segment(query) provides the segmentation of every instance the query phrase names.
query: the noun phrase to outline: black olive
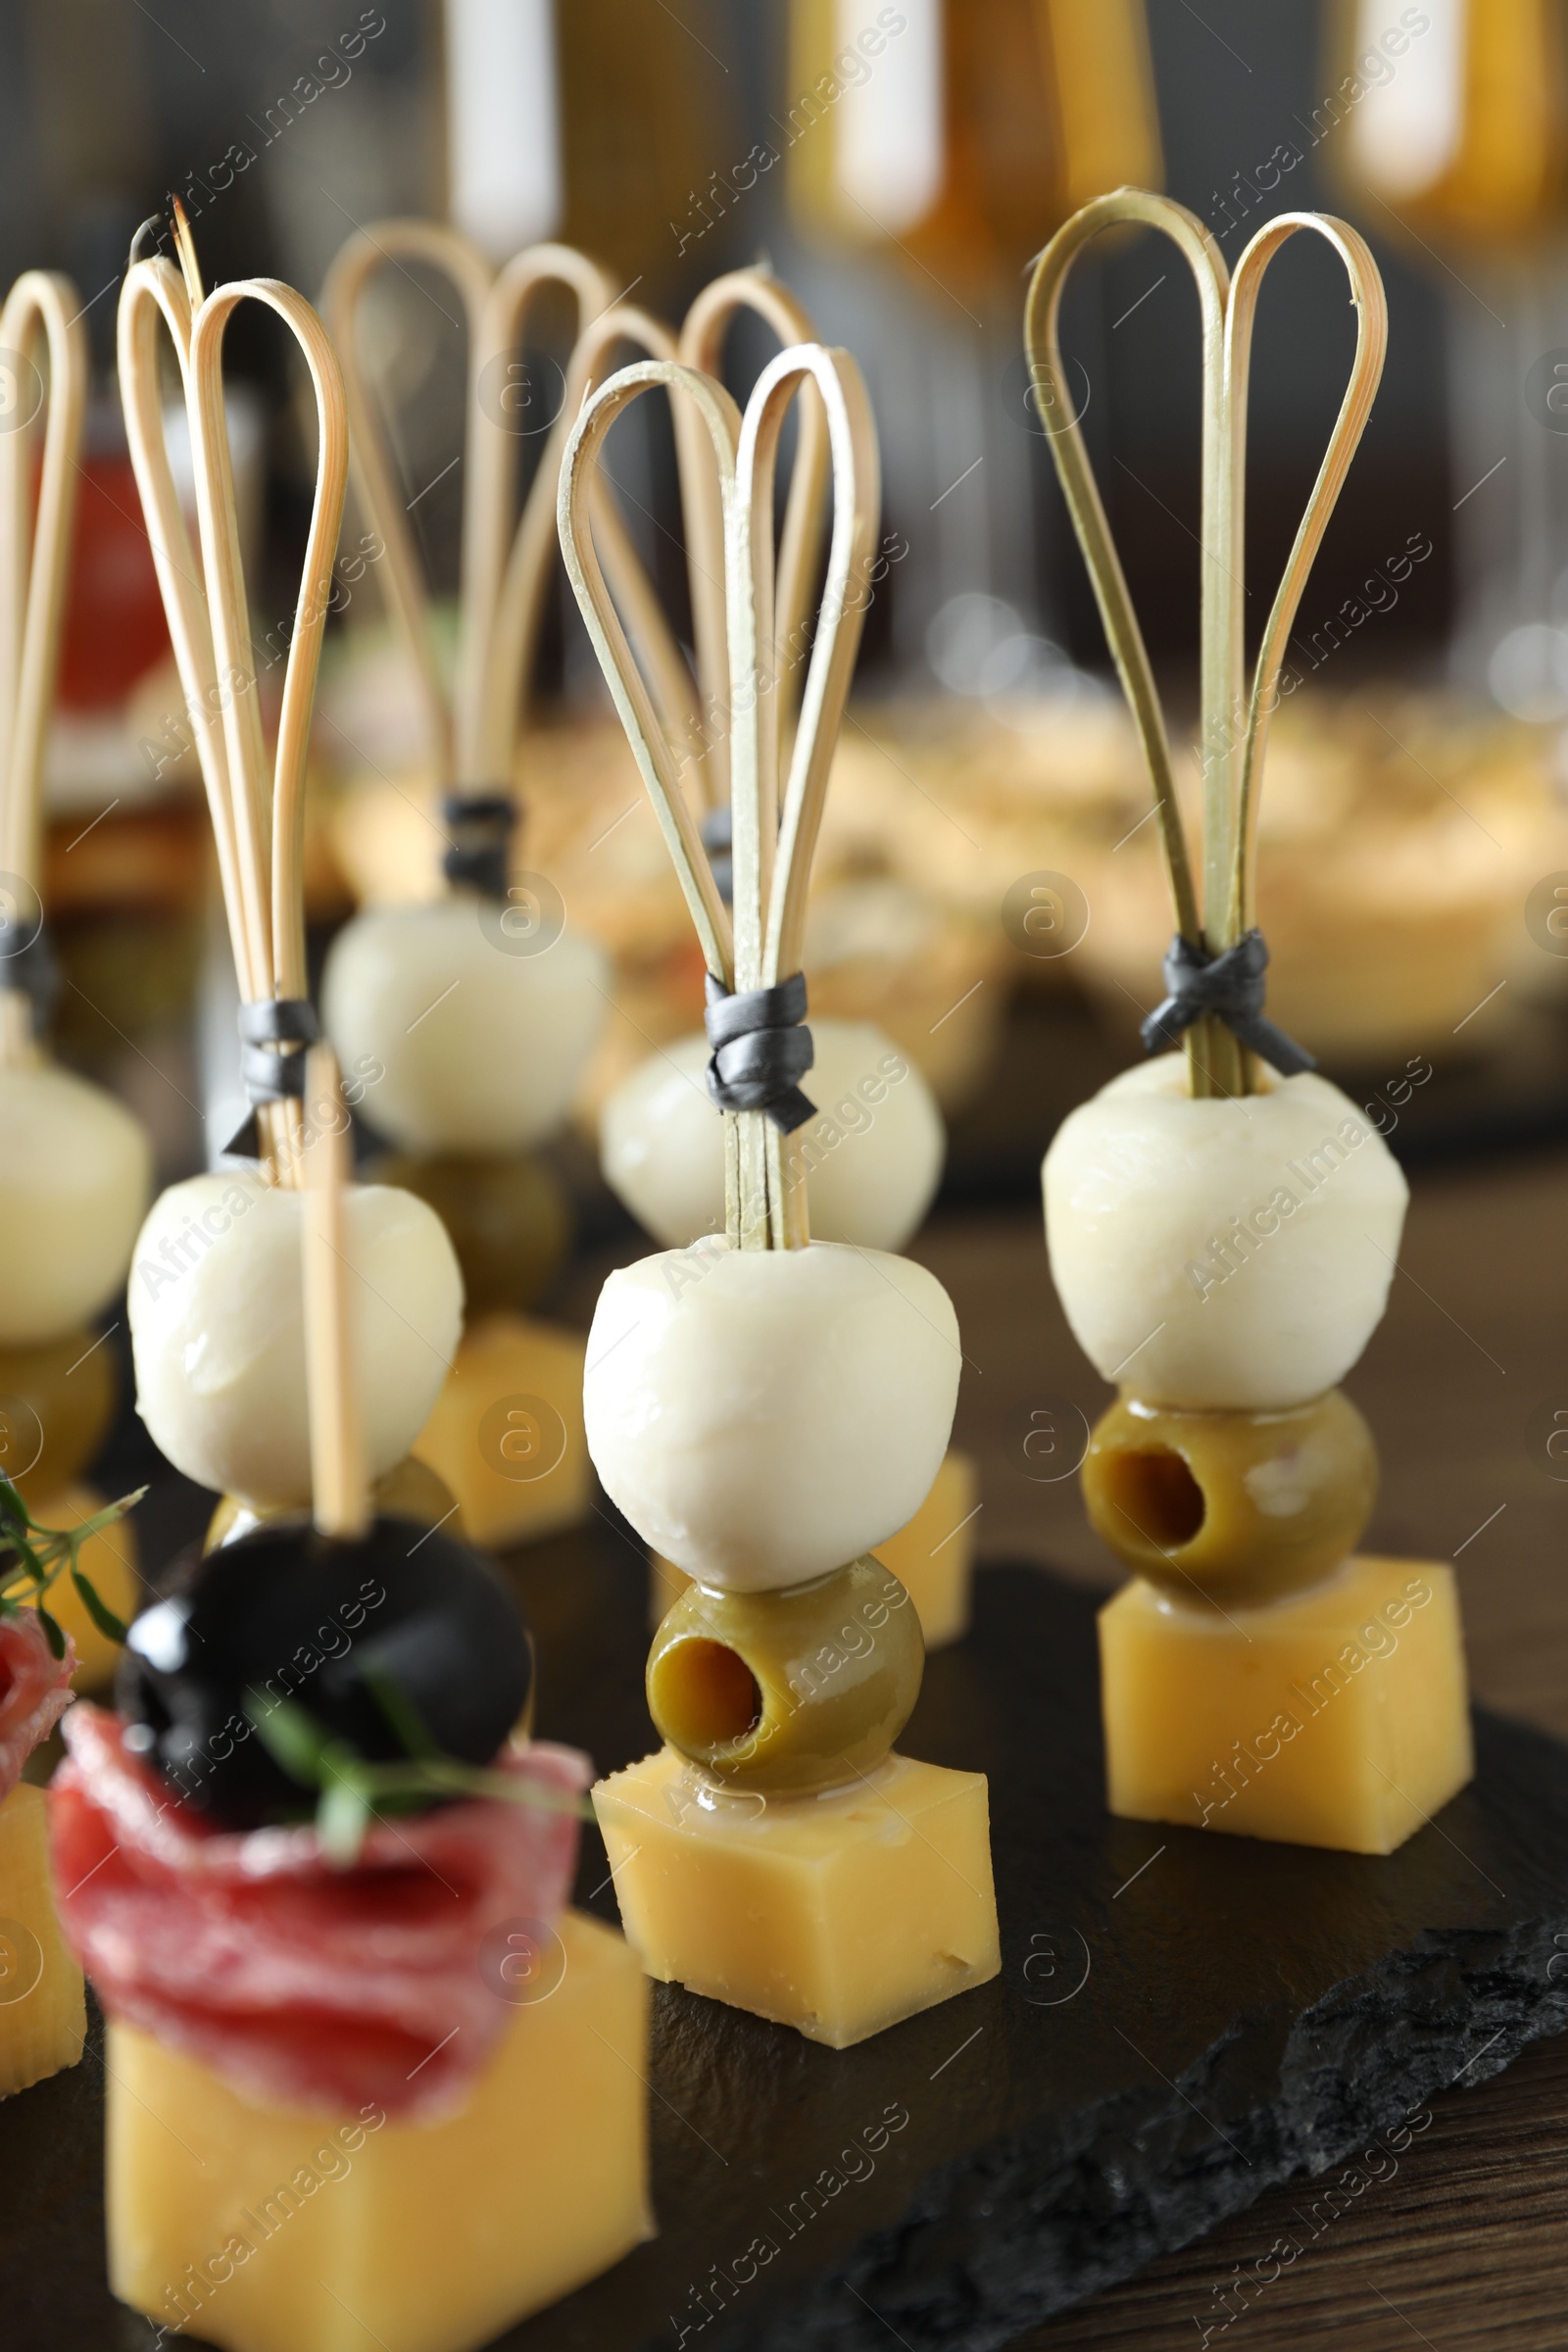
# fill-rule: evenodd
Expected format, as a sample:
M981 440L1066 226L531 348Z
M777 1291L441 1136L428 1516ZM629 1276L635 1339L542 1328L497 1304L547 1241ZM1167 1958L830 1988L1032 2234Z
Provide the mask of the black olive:
M345 1740L370 1761L404 1760L411 1750L397 1719L401 1699L442 1753L477 1767L490 1764L528 1706L532 1674L531 1646L518 1607L493 1569L452 1536L383 1515L361 1541L328 1540L304 1523L269 1524L196 1561L175 1592L132 1624L116 1685L117 1705L128 1724L127 1743L155 1763L182 1798L236 1829L301 1818L314 1811L317 1791L291 1779L257 1733L248 1704L290 1698L327 1735Z

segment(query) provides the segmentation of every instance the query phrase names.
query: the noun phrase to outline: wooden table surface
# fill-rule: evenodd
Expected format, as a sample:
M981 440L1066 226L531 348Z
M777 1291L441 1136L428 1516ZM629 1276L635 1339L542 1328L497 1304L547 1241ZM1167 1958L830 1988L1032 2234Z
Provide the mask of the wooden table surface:
M1558 1403L1568 1413L1568 1155L1544 1152L1494 1166L1419 1175L1387 1318L1347 1386L1373 1425L1383 1454L1383 1491L1367 1548L1455 1560L1462 1585L1473 1690L1480 1701L1568 1739L1568 1485L1552 1477L1545 1444ZM1568 2036L1535 2045L1501 2078L1434 2099L1430 2124L1350 2208L1312 2236L1306 2182L1267 2190L1250 2211L1123 2286L1019 2339L1037 2352L1196 2347L1222 2313L1215 2294L1240 2268L1280 2274L1214 2342L1267 2352L1322 2330L1361 2352L1425 2344L1449 2352L1555 2352L1568 2343ZM1023 1446L1038 1413L1070 1430L1075 1410L1093 1419L1109 1396L1074 1346L1049 1279L1037 1215L1011 1210L937 1221L914 1248L954 1296L968 1355L956 1436L981 1459L981 1558L1037 1559L1088 1584L1109 1587L1117 1573L1087 1528L1075 1477L1044 1484Z

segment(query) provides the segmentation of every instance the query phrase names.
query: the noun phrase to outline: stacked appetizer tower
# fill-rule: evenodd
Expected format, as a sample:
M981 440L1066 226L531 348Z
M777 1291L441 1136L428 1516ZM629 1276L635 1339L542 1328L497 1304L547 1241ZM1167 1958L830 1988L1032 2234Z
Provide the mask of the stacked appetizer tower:
M651 1974L780 2021L840 2048L998 1973L985 1778L914 1762L892 1752L919 1690L923 1651L916 1614L903 1586L868 1552L908 1520L932 1485L950 1431L961 1359L953 1305L931 1274L900 1256L809 1240L805 1174L791 1168L787 1141L812 1113L801 1085L812 1062L800 959L808 871L838 722L859 634L877 508L875 435L858 373L847 356L810 345L787 349L762 371L743 417L711 376L670 362L626 368L599 389L575 422L561 478L561 536L575 593L673 858L708 969L709 1086L724 1116L726 1232L694 1250L666 1250L609 1278L589 1338L584 1408L591 1453L606 1489L646 1542L694 1580L658 1630L646 1689L663 1747L593 1791L629 1938ZM606 584L591 524L594 473L611 422L657 385L670 386L702 424L722 522L728 706L712 716L726 736L732 828L732 910L725 906L680 783L680 744L662 725ZM809 383L824 404L836 484L824 599L782 791L771 535L777 440L792 399Z
M1082 1478L1093 1525L1135 1575L1100 1616L1109 1805L1117 1814L1378 1854L1393 1850L1469 1780L1473 1769L1460 1623L1451 1567L1355 1554L1376 1496L1376 1456L1367 1424L1339 1388L1381 1318L1396 1262L1407 1187L1381 1136L1262 1013L1266 947L1251 921L1251 840L1268 726L1298 598L1368 414L1383 363L1387 318L1376 264L1355 231L1323 215L1283 215L1257 232L1229 279L1219 249L1196 217L1167 200L1126 189L1089 205L1062 228L1041 258L1029 296L1025 337L1037 398L1153 782L1178 926L1164 968L1168 996L1143 1026L1151 1062L1118 1078L1064 1122L1044 1162L1046 1224L1053 1273L1076 1338L1120 1396L1094 1432ZM1191 871L1158 696L1064 383L1055 324L1062 283L1075 254L1100 230L1132 220L1161 227L1176 242L1200 288L1204 343L1201 904ZM1349 386L1262 638L1250 692L1243 678L1243 498L1248 357L1258 287L1273 253L1303 227L1324 234L1348 268L1359 327Z
M922 1074L874 1022L816 1017L811 1023L813 1089L825 1107L791 1135L786 1154L793 1180L811 1172L811 1227L816 1238L880 1251L900 1251L922 1222L940 1181L946 1139L940 1107ZM654 1052L609 1099L600 1117L601 1165L607 1182L634 1216L666 1248L686 1248L724 1229L724 1128L704 1075L712 1049L701 1031ZM702 834L721 898L731 901L731 827L727 729L716 721L729 708L722 516L698 419L682 408L678 417L685 467L688 570L697 643L701 728L687 747L686 769L702 786ZM927 1648L959 1639L968 1625L977 1480L972 1458L950 1448L915 1518L876 1549L911 1594ZM826 483L825 411L809 386L801 409L801 438L786 510L774 614L773 659L781 726L791 713L806 670L808 610ZM760 267L716 278L695 301L682 326L678 354L684 365L717 376L727 328L743 308L759 315L786 346L816 339L810 318L787 287ZM656 1553L651 1594L657 1622L689 1580Z
M546 1534L587 1516L588 1472L581 1418L582 1344L577 1335L529 1314L570 1239L566 1198L538 1150L560 1131L609 1006L610 969L600 947L569 925L558 892L517 862L520 805L512 779L538 633L557 550L554 516L560 463L571 417L619 336L668 347L663 329L622 305L605 271L571 248L548 243L522 250L498 273L470 241L439 224L402 219L373 224L348 241L329 271L323 306L345 368L357 494L385 551L381 570L408 672L417 686L439 787L445 849L429 902L365 909L335 939L322 982L323 1020L346 1067L377 1065L383 1073L363 1101L364 1119L397 1149L381 1174L429 1201L448 1225L466 1280L468 1327L418 1450L457 1495L468 1536L495 1544ZM449 280L466 319L466 472L458 649L451 690L444 676L439 635L363 353L365 300L387 266L433 269ZM580 322L564 397L514 530L519 439L534 414L515 355L543 298L565 291Z
M207 1553L131 1630L114 1712L82 1704L65 1725L70 1756L50 1794L65 1927L108 2012L108 2232L114 2291L151 2319L243 2352L327 2352L364 2339L396 2352L459 2352L569 2291L649 2235L645 2139L647 1984L620 1936L566 1909L589 1759L527 1740L532 1656L519 1613L493 1570L454 1538L371 1508L355 1378L343 1136L324 1132L307 1151L305 1274L314 1517L273 1521ZM336 1062L323 1046L312 1051L312 1097L338 1100Z
M303 885L303 787L313 698L345 489L347 441L341 374L319 318L299 294L275 280L240 280L204 296L183 217L176 231L183 276L164 258L132 261L120 297L120 380L130 447L186 701L196 728L239 985L242 1067L253 1115L229 1151L249 1146L258 1158L175 1184L155 1202L137 1243L127 1300L140 1414L163 1453L187 1476L224 1496L213 1534L236 1532L269 1514L308 1507L311 1494L300 1266L304 1155L314 1139L345 1117L340 1105L305 1102L305 1051L318 1032L307 989ZM320 444L318 483L282 699L274 764L270 771L263 737L223 409L222 335L234 309L256 299L281 318L299 343L312 375ZM462 1277L440 1218L419 1199L389 1186L353 1187L345 1202L346 1251L357 1282L357 1373L371 1478L408 1484L407 1458L442 1385L462 1329ZM190 422L202 560L190 547L163 438L159 326L173 340ZM450 1505L436 1491L423 1507L437 1520Z
M42 772L55 686L88 373L88 353L79 298L65 278L31 270L20 277L0 313L0 345L18 376L11 428L0 435L0 1477L24 1488L45 1522L72 1526L96 1514L99 1499L78 1481L108 1428L116 1402L113 1359L93 1326L122 1283L149 1191L152 1155L143 1129L114 1097L52 1062L43 1040L57 977L44 921ZM119 1611L129 1613L136 1588L128 1529L91 1540L91 1573ZM80 1678L100 1682L113 1670L114 1649L72 1588L57 1598L62 1621L75 1638ZM31 424L34 409L43 421L41 465ZM47 394L35 362L47 358Z

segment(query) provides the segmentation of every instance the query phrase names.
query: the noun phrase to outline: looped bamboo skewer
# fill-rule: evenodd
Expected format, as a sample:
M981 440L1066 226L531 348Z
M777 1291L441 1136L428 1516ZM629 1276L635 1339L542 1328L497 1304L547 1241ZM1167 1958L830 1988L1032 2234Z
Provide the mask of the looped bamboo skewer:
M118 323L119 381L130 452L187 713L197 731L197 746L214 830L221 888L242 998L253 1002L265 992L250 959L250 942L263 923L260 898L252 913L245 895L256 879L253 865L241 861L220 721L219 689L205 591L167 453L157 346L160 323L168 327L187 400L191 306L180 271L167 259L155 258L133 264L122 291Z
M454 720L437 662L426 592L404 496L399 488L371 388L363 364L358 318L370 283L383 268L415 261L441 271L457 294L465 316L469 355L466 400L471 404L494 271L490 263L469 240L436 222L400 218L358 230L336 254L322 285L321 312L339 358L345 388L355 493L381 543L384 590L393 624L412 664L440 783L449 785L457 774Z
M18 417L0 439L0 870L22 881L42 903L43 758L56 680L89 371L87 336L74 287L62 275L29 270L18 278L0 311L0 347L29 361L41 341L47 347L48 373L40 484L33 511L30 418ZM29 1003L23 992L5 987L0 974L0 1063L10 1066L31 1059L34 1052Z
M562 470L559 524L568 574L677 870L709 970L728 991L765 989L800 967L808 876L837 731L858 643L880 502L875 432L859 372L848 354L810 345L785 350L762 370L742 419L721 384L696 370L662 361L625 368L595 392L576 420ZM607 587L592 530L594 479L609 427L626 406L659 384L685 395L707 431L716 462L723 524L734 883L733 927L726 916L678 782L675 749L664 735ZM814 385L824 405L833 468L834 521L820 613L781 809L777 681L759 650L774 643L773 486L779 434L790 404L805 384ZM725 1112L727 1226L731 1246L755 1249L801 1247L808 1240L803 1185L786 1183L783 1139L761 1111Z
M241 993L247 1004L307 995L303 899L304 789L312 708L347 479L348 430L342 380L327 333L312 306L293 289L271 278L235 281L202 297L187 223L175 206L183 287L166 261L138 261L127 272L121 298L120 356L128 438L187 705L208 717L198 736ZM251 299L280 316L304 353L315 392L319 442L316 490L284 683L275 754L270 768L261 724L222 392L222 338L233 311ZM201 556L198 575L164 445L155 337L160 318L168 323L179 361L190 426ZM260 1106L258 1120L273 1178L297 1181L298 1105L291 1102Z
M1035 394L1111 649L1149 766L1179 932L1190 943L1220 954L1249 928L1257 782L1288 635L1304 583L1370 410L1386 351L1388 314L1371 251L1350 227L1329 216L1291 213L1265 224L1248 245L1230 281L1218 247L1197 217L1170 199L1125 188L1087 205L1054 235L1037 265L1026 303L1024 339ZM1072 415L1059 349L1059 302L1066 275L1082 247L1102 229L1131 222L1161 228L1178 245L1198 283L1202 322L1201 732L1204 892L1200 911L1175 788L1163 711L1078 421ZM1251 333L1262 274L1279 247L1300 227L1326 235L1346 265L1358 317L1357 345L1347 389L1263 634L1249 698L1244 691L1246 408ZM1252 1092L1252 1059L1221 1022L1206 1017L1186 1032L1190 1084L1195 1096Z
M741 427L741 414L724 388L667 359L639 363L619 370L599 386L577 414L564 458L558 492L558 519L564 560L589 634L653 806L699 939L707 969L728 989L734 986L734 945L730 913L720 897L680 781L681 752L666 730L606 581L595 534L602 503L596 496L599 453L612 421L644 393L662 385L689 392L711 441L724 493L727 530Z
M723 528L719 486L688 406L677 403L674 428L684 455L685 517L694 631L708 753L704 773L708 805L721 807L728 797L727 751L728 673L722 567ZM785 723L793 714L803 674L799 645L814 583L829 460L826 411L813 382L803 393L796 456L777 560L776 619L768 665L780 691ZM770 326L783 347L817 342L815 326L799 298L764 266L737 270L712 280L695 297L682 323L677 356L685 366L719 378L725 335L738 313L747 309Z
M342 1098L339 1066L331 1047L323 1042L307 1050L306 1099L319 1127L305 1161L303 1273L308 1409L315 1526L324 1536L355 1540L367 1532L373 1512L354 1352L345 1198L352 1176L348 1114Z
M653 584L638 556L615 494L607 480L594 483L593 530L602 563L640 662L647 673L664 730L677 746L680 770L701 762L706 745L700 693ZM654 361L674 363L678 358L677 339L665 324L639 306L620 302L587 325L571 357L561 413L562 442L552 478L558 487L564 448L583 406L613 371L611 361L618 345L630 342ZM676 436L677 463L682 510L689 541L695 477L692 464L704 451ZM552 556L560 537L552 535Z
M644 311L615 303L613 283L600 267L570 247L548 242L520 251L498 274L472 242L439 223L403 220L377 223L347 240L328 272L322 305L340 350L349 393L356 486L370 524L387 548L389 597L396 627L415 667L442 787L490 788L509 782L555 549L555 490L562 453L580 400L607 369L608 355L618 340L629 339L658 356L674 356L673 337ZM435 657L430 608L363 359L358 319L370 283L382 267L417 260L444 272L463 300L468 342L460 636L457 681L450 708ZM573 295L580 323L560 407L514 527L512 518L517 469L516 439L480 401L480 377L494 361L516 348L537 298L552 286ZM601 516L608 566L636 617L639 649L660 680L666 712L690 700L684 663L616 515Z
M1357 317L1356 350L1342 404L1264 628L1254 671L1235 798L1235 835L1230 858L1230 892L1219 941L1223 947L1243 935L1252 921L1256 805L1270 720L1278 704L1278 680L1300 597L1371 410L1382 373L1388 339L1388 306L1377 263L1364 239L1348 224L1328 214L1295 213L1276 217L1256 232L1240 257L1233 278L1226 323L1227 388L1231 414L1232 527L1240 571L1244 549L1248 372L1256 306L1263 276L1276 253L1298 230L1313 230L1328 241L1345 265Z

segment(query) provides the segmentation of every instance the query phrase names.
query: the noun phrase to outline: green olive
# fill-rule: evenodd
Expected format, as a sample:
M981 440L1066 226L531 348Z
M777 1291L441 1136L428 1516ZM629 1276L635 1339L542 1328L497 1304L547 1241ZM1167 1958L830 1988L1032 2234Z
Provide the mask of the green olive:
M454 1497L437 1473L412 1454L375 1481L371 1491L375 1510L407 1519L420 1526L434 1526L450 1520L458 1507ZM291 1519L303 1522L309 1515L291 1506L260 1507L224 1494L217 1504L204 1538L203 1550L207 1554L249 1534L260 1525Z
M444 1222L460 1263L470 1321L488 1310L524 1310L535 1302L566 1254L572 1239L572 1212L561 1182L545 1161L531 1156L437 1155L395 1154L375 1164L370 1180L400 1187L426 1200Z
M721 1782L763 1790L812 1790L852 1781L883 1760L913 1709L923 1671L924 1648L917 1614L902 1583L875 1558L865 1556L808 1584L770 1592L731 1592L692 1584L670 1609L657 1633L647 1667L647 1695L655 1725L667 1742Z
M114 1416L118 1384L113 1354L92 1331L79 1331L60 1340L36 1346L0 1348L0 1472L34 1496L53 1495L75 1479L97 1451Z
M1335 1390L1299 1407L1268 1412L1177 1409L1149 1405L1124 1393L1096 1426L1081 1475L1089 1516L1099 1536L1136 1572L1189 1600L1265 1601L1327 1575L1352 1551L1371 1515L1377 1492L1377 1455L1367 1423L1342 1391Z

